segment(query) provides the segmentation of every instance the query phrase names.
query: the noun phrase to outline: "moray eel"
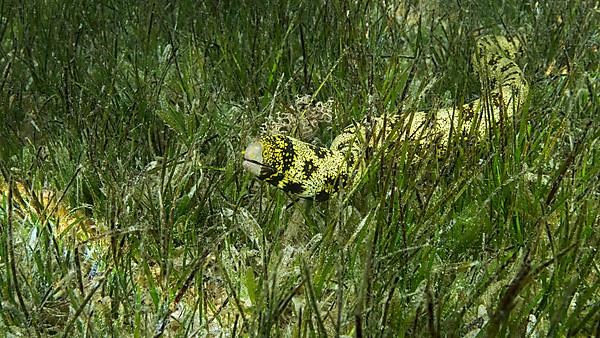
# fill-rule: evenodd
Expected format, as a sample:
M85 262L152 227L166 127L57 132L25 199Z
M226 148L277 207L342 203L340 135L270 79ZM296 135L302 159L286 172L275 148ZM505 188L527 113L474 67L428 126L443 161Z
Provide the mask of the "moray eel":
M281 134L263 136L248 145L244 153L243 167L260 180L267 182L290 194L303 198L313 198L319 201L324 201L343 187L355 187L366 170L370 154L384 146L397 142L408 140L422 144L430 144L435 142L442 150L454 134L483 136L494 126L506 121L522 107L528 95L528 84L521 69L514 61L520 45L518 39L511 39L501 36L485 36L478 39L472 59L473 64L478 74L482 90L480 98L457 108L445 108L433 113L419 112L400 115L385 115L374 118L367 117L362 122L348 126L335 138L329 148L318 147Z

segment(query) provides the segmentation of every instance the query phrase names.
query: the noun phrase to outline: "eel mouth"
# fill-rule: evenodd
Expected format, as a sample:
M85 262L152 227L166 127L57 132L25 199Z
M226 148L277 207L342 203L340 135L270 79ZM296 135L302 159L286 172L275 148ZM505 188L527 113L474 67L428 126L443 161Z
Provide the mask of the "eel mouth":
M263 167L265 167L263 164L257 161L244 157L243 166L243 168L252 174L256 176L260 176L261 171Z
M243 168L260 179L264 179L264 177L274 172L273 168L263 163L263 155L262 157L263 148L260 142L252 142L248 146L244 152Z

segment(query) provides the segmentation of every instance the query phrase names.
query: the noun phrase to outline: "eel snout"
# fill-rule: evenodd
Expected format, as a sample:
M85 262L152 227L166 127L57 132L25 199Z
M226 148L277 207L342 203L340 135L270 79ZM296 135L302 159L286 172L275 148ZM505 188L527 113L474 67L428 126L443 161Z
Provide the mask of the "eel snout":
M263 157L262 155L263 149L262 145L258 142L251 142L247 147L244 154L243 168L252 174L259 177L264 166L263 161Z

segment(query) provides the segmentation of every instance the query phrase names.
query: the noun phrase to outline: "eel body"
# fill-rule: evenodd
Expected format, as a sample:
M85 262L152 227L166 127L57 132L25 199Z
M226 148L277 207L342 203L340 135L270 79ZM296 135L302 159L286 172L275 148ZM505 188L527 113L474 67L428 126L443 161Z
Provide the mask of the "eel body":
M473 65L478 74L481 88L481 95L478 99L457 108L446 108L433 112L419 112L366 118L360 122L346 127L333 141L329 148L315 146L297 139L281 134L265 135L248 145L244 153L243 167L260 180L267 182L293 195L304 198L313 198L320 201L327 199L341 188L356 186L367 167L370 154L391 142L400 142L408 140L422 144L430 144L434 142L441 148L445 147L454 134L483 136L496 124L506 121L520 110L528 95L528 84L515 60L520 45L517 39L510 39L503 36L485 36L478 39L472 58Z

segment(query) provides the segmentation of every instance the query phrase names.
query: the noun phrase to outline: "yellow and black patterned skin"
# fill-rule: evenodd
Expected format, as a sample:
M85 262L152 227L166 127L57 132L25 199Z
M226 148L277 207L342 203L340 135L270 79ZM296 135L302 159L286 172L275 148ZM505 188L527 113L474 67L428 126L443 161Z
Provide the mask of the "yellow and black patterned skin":
M358 183L368 164L369 155L387 143L409 140L420 144L436 142L440 149L444 148L453 135L470 135L483 136L495 125L507 121L523 106L528 94L528 84L520 68L514 61L519 47L519 41L501 36L485 36L478 39L472 61L479 77L482 90L480 98L457 108L447 108L432 112L418 112L401 115L385 115L375 118L366 117L362 122L348 126L335 138L329 148L317 147L285 135L267 135L250 144L244 153L243 167L259 179L269 183L291 194L304 198L314 198L320 201L327 199L342 187L353 187Z
M345 155L341 152L319 147L282 135L271 135L263 137L258 141L249 145L245 153L244 167L259 178L285 191L300 197L313 197L318 200L325 200L339 189L340 185L346 185L348 178L348 168Z

